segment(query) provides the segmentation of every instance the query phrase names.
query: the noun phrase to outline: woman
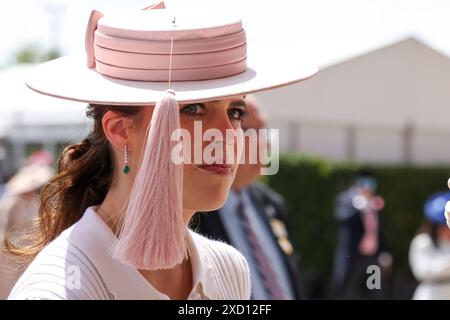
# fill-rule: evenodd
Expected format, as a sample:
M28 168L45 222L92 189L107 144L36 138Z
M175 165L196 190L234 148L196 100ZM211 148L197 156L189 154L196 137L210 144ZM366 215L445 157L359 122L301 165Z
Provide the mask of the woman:
M415 292L413 299L418 300L433 300L450 299L450 231L446 225L446 220L444 214L444 209L446 202L450 200L450 191L445 192L439 192L429 198L426 203L424 208L426 221L425 221L421 231L413 239L410 246L409 257L411 270L416 278L420 283Z
M51 167L46 164L30 163L20 169L5 185L5 194L0 199L0 280L0 300L4 300L8 297L9 293L26 266L21 264L16 261L15 257L5 252L3 245L6 233L10 238L19 237L25 233L30 232L38 213L40 202L36 194L42 186L46 184L53 175L53 171Z
M141 11L104 15L96 11L91 14L86 34L87 63L71 58L63 58L40 65L27 81L27 85L38 92L57 97L89 102L88 115L94 119L94 131L80 144L68 147L61 157L59 172L43 190L40 214L41 231L33 247L23 248L10 245L11 251L21 255L37 256L11 292L10 299L249 299L250 285L247 263L241 254L228 245L202 237L187 229L188 222L195 211L211 211L223 205L234 177L238 156L236 135L246 111L244 94L300 81L312 76L316 71L315 66L305 66L296 60L283 60L270 68L261 55L248 55L245 34L240 20L224 18L223 14L171 16L161 3ZM232 149L232 157L213 162L192 160L188 155L194 151L194 158L200 151L192 144L185 144L186 134L175 134L180 128L196 139L199 133L194 121L200 121L202 134L213 128L224 136L231 130L235 136L233 140L217 139L212 142L227 156ZM182 140L182 164L173 155ZM200 155L210 146L202 142ZM263 68L250 66L250 60Z

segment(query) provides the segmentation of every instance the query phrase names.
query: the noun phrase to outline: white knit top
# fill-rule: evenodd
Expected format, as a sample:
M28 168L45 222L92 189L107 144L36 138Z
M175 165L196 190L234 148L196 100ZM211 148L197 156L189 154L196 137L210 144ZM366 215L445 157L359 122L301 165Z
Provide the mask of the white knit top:
M40 252L17 282L10 294L9 299L51 299L74 300L102 299L109 300L113 299L166 300L171 298L155 289L136 269L123 264L108 255L112 245L117 238L95 211L95 207L89 207L79 221L65 231ZM242 300L250 298L250 278L248 265L244 257L235 249L225 243L208 239L190 230L188 234L188 249L193 271L193 288L188 299L225 299Z
M410 266L413 273L416 278L420 283L416 289L413 298L415 300L446 300L450 299L450 242L446 241L440 241L439 246L434 245L431 237L425 233L420 233L415 236L410 245L409 258Z

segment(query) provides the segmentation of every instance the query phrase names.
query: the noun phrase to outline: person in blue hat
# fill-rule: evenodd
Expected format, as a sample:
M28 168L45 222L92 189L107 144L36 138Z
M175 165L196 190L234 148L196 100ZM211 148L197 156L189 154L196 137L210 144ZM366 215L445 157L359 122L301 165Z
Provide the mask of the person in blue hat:
M418 234L414 238L411 243L409 253L409 260L411 269L416 279L420 282L414 294L413 299L418 300L450 299L450 231L446 225L446 219L444 214L446 201L450 201L450 191L436 193L429 197L425 203L424 208L425 222Z

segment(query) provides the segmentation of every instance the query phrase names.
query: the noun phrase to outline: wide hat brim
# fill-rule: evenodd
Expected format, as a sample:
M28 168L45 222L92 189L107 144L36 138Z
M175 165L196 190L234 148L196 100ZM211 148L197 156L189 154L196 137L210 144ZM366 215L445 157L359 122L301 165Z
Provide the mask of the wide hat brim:
M169 88L169 82L154 82L122 80L102 75L86 66L86 57L80 56L70 56L61 58L44 63L34 68L26 80L28 87L40 93L59 98L95 104L116 105L155 105L162 93ZM249 53L246 71L237 75L219 79L194 81L179 81L170 83L170 89L175 90L178 103L188 103L215 100L238 96L288 85L305 80L313 76L318 70L316 65L306 61L299 55L290 50L283 50L281 58L264 51L253 55Z

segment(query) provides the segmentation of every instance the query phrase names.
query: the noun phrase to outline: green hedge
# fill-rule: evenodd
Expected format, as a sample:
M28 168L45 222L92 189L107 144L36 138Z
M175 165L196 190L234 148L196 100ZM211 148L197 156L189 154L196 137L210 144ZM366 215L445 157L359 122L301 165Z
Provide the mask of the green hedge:
M281 156L279 172L273 176L266 176L263 180L285 197L294 227L296 244L302 258L302 265L305 273L323 277L329 277L331 273L337 226L333 216L335 196L349 185L356 170L360 169L359 165L344 163L332 163L321 160L290 154ZM410 242L416 233L423 219L423 202L431 194L439 190L446 190L447 179L450 175L450 167L377 166L363 166L373 172L379 183L378 193L384 197L386 204L383 214L385 239L389 250L394 255L394 267L396 272L409 273L408 258L408 250Z

